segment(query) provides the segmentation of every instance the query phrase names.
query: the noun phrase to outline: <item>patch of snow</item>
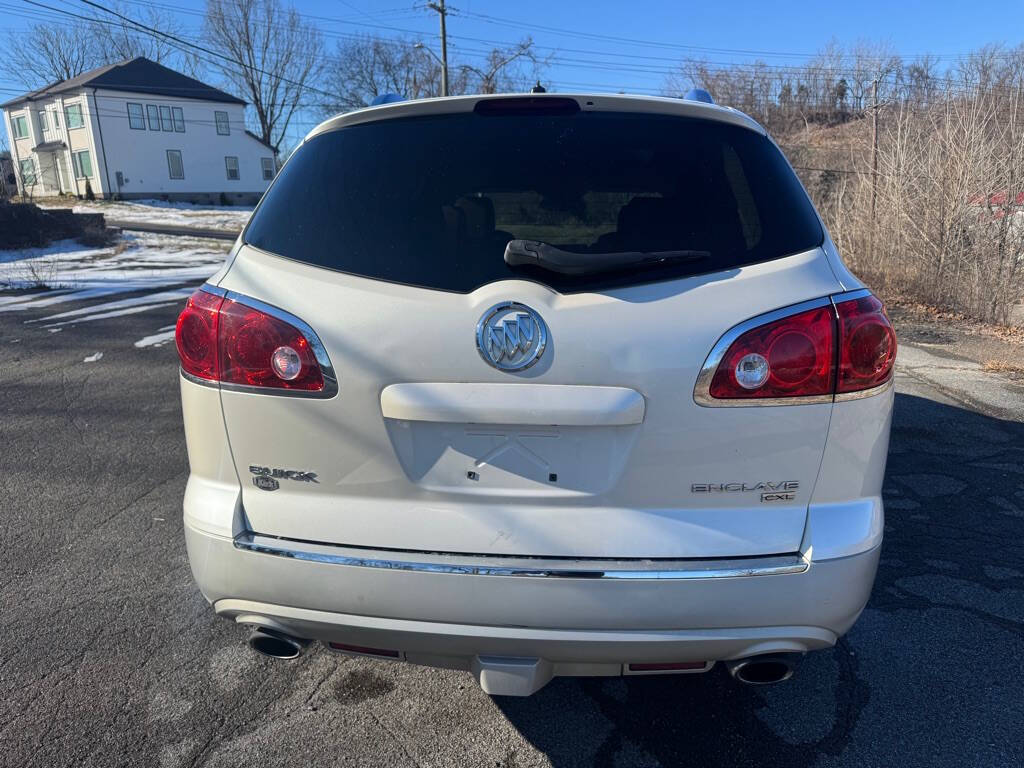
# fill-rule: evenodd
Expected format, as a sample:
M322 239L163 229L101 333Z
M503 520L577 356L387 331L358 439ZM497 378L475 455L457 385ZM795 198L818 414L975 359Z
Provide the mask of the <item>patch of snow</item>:
M165 303L147 304L123 309L84 315L73 319L42 326L49 329L57 328L61 326L71 325L103 319L134 314L164 307L173 306L176 302L163 302Z
M157 333L147 336L135 342L134 346L138 348L151 347L159 347L173 340L175 335L175 325L170 325L160 328Z
M77 213L103 213L108 220L138 223L169 224L177 226L188 226L229 231L239 231L245 226L253 210L253 206L225 206L197 205L185 202L166 202L158 200L140 200L136 201L106 201L82 202L74 205L73 211Z
M71 240L60 241L45 247L0 252L0 286L15 288L47 287L56 290L0 297L0 313L40 308L59 304L132 292L151 291L157 292L172 286L203 281L220 268L231 244L215 240L144 233L125 235L116 246L101 248L85 247Z
M49 329L50 334L51 333L58 333L62 331L64 329L60 328L53 328Z
M89 363L97 361L103 357L103 352L96 352L89 356L88 356L83 359L83 363Z
M64 312L36 319L24 321L26 324L43 323L54 320L90 315L94 313L152 304L159 302L174 302L188 297L194 290L190 287L167 291L92 305L88 307ZM52 327L63 323L52 323L43 327Z

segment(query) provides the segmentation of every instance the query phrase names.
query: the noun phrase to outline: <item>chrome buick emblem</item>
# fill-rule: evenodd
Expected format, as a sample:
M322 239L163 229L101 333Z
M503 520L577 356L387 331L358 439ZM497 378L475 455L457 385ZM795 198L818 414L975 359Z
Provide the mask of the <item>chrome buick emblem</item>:
M478 351L485 361L494 367L506 371L521 371L536 363L543 353L547 343L547 329L544 322L536 311L522 304L510 301L497 304L486 311L478 323L476 333Z

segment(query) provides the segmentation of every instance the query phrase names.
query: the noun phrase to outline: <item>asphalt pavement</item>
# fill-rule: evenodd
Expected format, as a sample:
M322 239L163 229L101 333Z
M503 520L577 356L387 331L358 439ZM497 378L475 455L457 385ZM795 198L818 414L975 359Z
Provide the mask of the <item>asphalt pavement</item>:
M187 472L173 344L137 347L133 342L173 323L178 308L169 306L129 315L91 319L55 333L30 322L53 308L0 314L0 766L338 766L606 766L1007 766L1024 764L1024 423L1016 410L956 396L957 378L928 380L933 362L918 354L899 377L886 488L886 541L873 597L861 619L835 649L809 655L793 679L776 687L746 688L730 680L721 664L708 674L661 678L557 679L530 699L491 699L464 673L340 657L316 648L296 662L272 662L246 649L243 629L216 617L192 582L182 538L181 503Z

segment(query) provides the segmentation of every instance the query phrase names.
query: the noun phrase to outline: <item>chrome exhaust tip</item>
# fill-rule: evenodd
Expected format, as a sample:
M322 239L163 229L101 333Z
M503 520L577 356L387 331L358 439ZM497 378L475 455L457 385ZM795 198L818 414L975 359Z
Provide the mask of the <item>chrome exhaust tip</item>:
M752 685L770 685L788 680L795 673L795 654L766 654L726 662L726 667L733 678L745 684Z
M262 655L279 660L289 660L299 658L309 641L296 638L286 634L266 629L258 629L249 634L248 645L252 650Z

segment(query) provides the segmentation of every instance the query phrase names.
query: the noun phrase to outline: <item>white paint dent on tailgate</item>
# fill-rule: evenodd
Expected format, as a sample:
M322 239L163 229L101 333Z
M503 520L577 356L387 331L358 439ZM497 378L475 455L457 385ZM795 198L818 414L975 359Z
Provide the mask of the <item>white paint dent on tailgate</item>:
M504 383L401 383L387 386L381 394L381 409L385 418L415 421L551 426L620 426L642 423L644 415L644 399L637 391L628 388L579 385L553 385Z

